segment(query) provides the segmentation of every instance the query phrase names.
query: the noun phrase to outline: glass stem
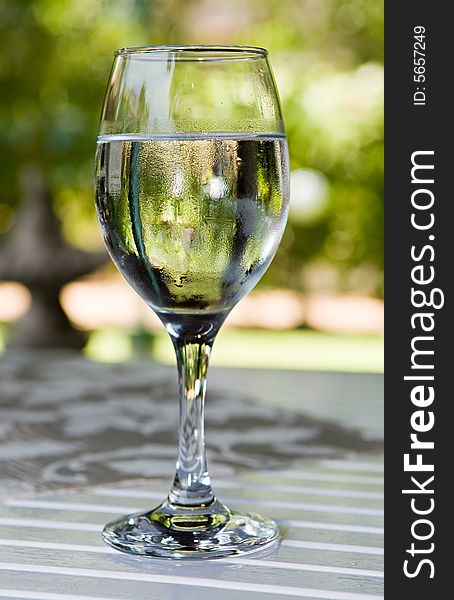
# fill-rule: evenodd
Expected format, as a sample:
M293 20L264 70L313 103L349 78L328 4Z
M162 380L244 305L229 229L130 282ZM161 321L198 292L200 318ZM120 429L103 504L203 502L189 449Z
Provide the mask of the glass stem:
M188 506L203 506L210 503L214 498L214 494L212 490L206 460L204 432L204 405L206 386L206 377L212 345L215 338L205 339L183 339L171 335L175 347L179 378L180 413L178 454L175 477L169 497L171 503Z

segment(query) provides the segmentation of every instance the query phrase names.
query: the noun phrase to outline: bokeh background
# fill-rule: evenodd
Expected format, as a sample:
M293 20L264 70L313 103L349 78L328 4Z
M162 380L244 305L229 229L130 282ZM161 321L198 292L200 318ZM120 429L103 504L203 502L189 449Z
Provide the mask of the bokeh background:
M127 46L173 43L254 44L268 48L280 95L287 128L291 160L291 209L289 221L279 252L257 289L234 309L216 342L212 363L220 365L380 372L382 368L383 284L383 8L380 0L53 0L0 0L0 348L34 345L32 332L37 320L48 324L50 346L52 328L68 326L57 310L58 297L72 326L84 334L74 338L62 336L54 345L76 345L93 360L122 361L135 356L152 356L160 362L173 362L172 348L160 323L105 258L93 206L93 160L99 115L115 48ZM23 319L31 303L30 289L36 301L32 324Z

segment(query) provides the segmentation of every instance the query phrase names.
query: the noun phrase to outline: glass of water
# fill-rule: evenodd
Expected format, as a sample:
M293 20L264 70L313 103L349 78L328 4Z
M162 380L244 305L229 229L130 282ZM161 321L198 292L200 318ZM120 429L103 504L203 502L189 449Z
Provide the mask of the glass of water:
M288 207L288 151L278 95L265 49L254 47L226 46L162 46L123 48L116 52L101 118L96 157L96 208L105 243L114 263L130 285L157 314L173 341L178 366L180 406L179 440L175 479L168 497L159 506L143 513L124 516L106 525L103 534L105 541L119 550L141 555L169 558L211 558L245 554L276 544L280 536L276 524L271 520L253 513L237 513L224 506L213 493L206 462L203 417L207 370L214 339L229 312L259 281L277 250L286 223Z

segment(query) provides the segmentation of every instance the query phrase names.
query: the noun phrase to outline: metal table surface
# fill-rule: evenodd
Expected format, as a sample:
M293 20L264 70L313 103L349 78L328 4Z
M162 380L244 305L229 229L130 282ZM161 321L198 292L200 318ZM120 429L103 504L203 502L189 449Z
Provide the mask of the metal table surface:
M94 364L74 354L7 354L0 361L0 598L47 600L139 600L180 598L183 593L186 600L263 598L296 597L309 599L364 600L383 597L383 584L382 377L378 375L218 369L211 369L207 403L207 435L209 464L217 496L235 509L258 511L275 519L280 525L283 540L274 554L208 561L177 562L126 556L103 544L100 534L103 524L118 514L150 508L162 500L169 488L176 450L177 405L175 369L138 361L122 365Z

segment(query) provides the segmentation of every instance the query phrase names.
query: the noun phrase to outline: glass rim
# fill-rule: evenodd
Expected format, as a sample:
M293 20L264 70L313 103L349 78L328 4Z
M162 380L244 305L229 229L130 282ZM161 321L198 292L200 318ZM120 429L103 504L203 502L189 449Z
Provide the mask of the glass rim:
M268 57L268 51L264 48L256 46L238 45L232 45L190 44L183 44L179 45L136 46L121 48L115 51L115 57L138 57L143 59L158 60L168 60L168 55L172 55L173 60L190 61L220 61L251 60Z

